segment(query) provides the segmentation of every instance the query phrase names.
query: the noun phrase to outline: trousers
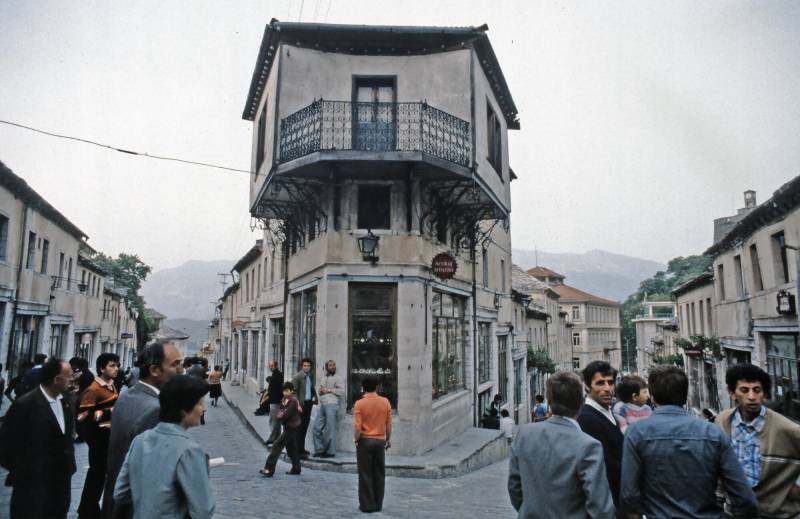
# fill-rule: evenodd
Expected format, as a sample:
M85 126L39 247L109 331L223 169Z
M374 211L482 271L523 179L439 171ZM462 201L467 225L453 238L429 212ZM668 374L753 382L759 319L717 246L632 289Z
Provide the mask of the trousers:
M336 450L337 426L337 420L338 404L326 404L321 406L318 410L313 432L313 436L315 449L315 453L320 453L325 452L329 454L335 454Z
M280 403L275 403L273 404L269 404L270 416L269 420L270 426L270 433L269 437L267 441L273 443L277 440L281 432L281 425L280 421L277 416L278 412L280 408Z
M86 441L89 448L88 458L89 466L86 476L77 515L81 518L101 518L99 502L103 492L107 470L107 461L110 436L110 429L96 430Z
M385 450L386 442L383 440L367 438L360 438L356 450L357 457L359 500L359 509L364 512L372 512L382 510L385 486Z
M265 469L274 471L279 457L284 448L286 448L292 464L292 471L300 473L300 455L298 451L295 439L299 428L292 429L284 426L281 434L273 444L265 463Z
M310 422L311 414L314 403L313 400L307 400L302 403L302 412L301 419L302 419L296 439L297 447L300 454L302 454L306 451L305 446L305 441Z

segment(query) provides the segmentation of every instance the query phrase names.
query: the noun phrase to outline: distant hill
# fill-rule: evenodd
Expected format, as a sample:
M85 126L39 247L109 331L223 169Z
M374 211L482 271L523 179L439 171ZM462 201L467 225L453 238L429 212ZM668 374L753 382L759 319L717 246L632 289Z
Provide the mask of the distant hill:
M195 353L199 351L204 342L208 340L208 330L209 320L195 320L179 318L177 319L166 319L166 325L174 329L185 332L190 338L187 345L187 353Z
M547 267L566 276L566 283L580 289L605 298L621 302L638 289L640 282L654 275L657 271L666 269L666 265L654 261L597 250L593 250L582 254L572 253L551 253L538 251L538 265ZM526 270L537 265L537 253L529 250L513 249L513 262Z
M235 261L205 261L191 260L177 267L153 272L144 283L140 291L146 301L147 306L157 310L172 320L183 318L207 323L214 315L212 301L216 301L223 294L218 273L229 272ZM176 328L181 329L177 326L169 325Z

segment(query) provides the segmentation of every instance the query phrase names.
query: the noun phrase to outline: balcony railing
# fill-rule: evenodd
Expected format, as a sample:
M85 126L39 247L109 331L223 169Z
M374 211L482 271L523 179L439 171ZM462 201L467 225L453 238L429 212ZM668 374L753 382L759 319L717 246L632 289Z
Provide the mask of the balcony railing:
M422 152L469 168L471 160L471 146L470 123L422 102L379 103L318 100L281 120L280 131L280 162L287 162L318 151L346 150L372 152L415 151Z

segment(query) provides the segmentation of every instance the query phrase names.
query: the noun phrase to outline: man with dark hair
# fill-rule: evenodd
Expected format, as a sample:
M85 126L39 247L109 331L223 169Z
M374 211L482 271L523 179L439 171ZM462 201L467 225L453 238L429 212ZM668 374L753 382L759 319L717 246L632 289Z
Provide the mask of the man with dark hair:
M577 419L582 431L599 441L603 447L604 459L608 481L615 507L620 510L619 499L620 477L623 441L623 436L618 423L612 412L611 407L615 392L615 386L616 370L608 363L604 361L592 361L581 371L587 395L578 415Z
M636 422L629 427L625 439L622 472L621 504L636 517L645 514L647 518L663 518L681 517L701 519L719 519L722 513L715 496L718 481L722 482L731 502L731 516L736 517L758 517L758 506L754 495L736 458L734 451L721 429L706 421L689 416L684 408L688 392L688 378L679 367L657 367L650 372L649 383L652 399L657 407L650 418Z
M72 369L68 363L53 357L40 367L40 386L15 400L6 415L0 427L0 464L9 471L5 484L13 488L10 505L10 518L65 518L69 509L71 476L76 471L73 442L73 411L63 396L68 390L72 377Z
M268 395L268 401L270 412L270 435L266 443L269 447L277 440L281 432L281 423L277 416L280 406L282 398L282 387L284 383L284 379L283 374L280 370L277 362L273 359L269 364L271 374L267 379L268 385L267 389Z
M111 426L111 414L118 397L118 393L114 383L119 371L119 357L113 353L106 352L100 354L96 361L97 377L81 395L77 418L77 426L89 448L89 468L87 472L78 512L79 518L100 518L100 502L106 475L108 450Z
M119 397L114 409L114 418L111 430L108 454L108 472L103 499L103 515L110 518L113 510L113 492L117 477L133 438L142 432L151 429L157 425L159 420L159 388L174 375L183 373L180 351L174 346L164 342L156 342L146 347L138 357L137 364L140 370L140 379L138 383ZM130 510L123 510L114 516L123 518L131 515Z
M17 396L24 394L38 387L41 383L41 368L47 359L47 355L43 353L35 353L33 361L34 365L23 377L21 383L16 392Z
M763 369L751 364L735 364L726 371L726 383L730 396L737 403L736 407L722 412L716 417L716 422L730 439L730 443L750 485L755 493L759 506L761 517L800 517L800 463L800 426L764 405L764 400L771 395L771 378Z
M380 511L382 507L385 487L385 450L390 448L391 431L392 427L391 410L391 405L388 399L377 394L378 379L369 375L362 382L363 395L354 405L354 437L356 448L359 486L359 507L361 511L367 513Z
M302 406L302 422L295 438L299 454L303 459L307 459L310 453L305 448L305 441L311 417L312 409L317 400L317 395L312 376L312 360L309 358L303 358L301 362L301 369L292 379L292 383L295 389L295 393Z
M508 482L508 490L512 504L519 513L518 518L535 518L540 517L566 519L610 519L614 517L615 511L605 472L602 447L600 443L583 432L575 419L582 405L584 392L581 381L574 373L559 372L548 378L546 392L552 414L552 418L538 423L521 425L511 448ZM548 455L541 455L544 449Z

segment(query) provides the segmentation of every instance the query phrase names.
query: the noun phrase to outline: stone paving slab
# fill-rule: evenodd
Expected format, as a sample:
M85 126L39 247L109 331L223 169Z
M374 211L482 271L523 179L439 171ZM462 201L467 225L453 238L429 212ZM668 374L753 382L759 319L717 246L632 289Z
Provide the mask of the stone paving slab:
M391 455L391 448L386 455L386 475L402 477L439 478L458 476L507 458L509 453L508 445L501 432L496 430L471 428L460 435L420 456L407 456ZM257 416L252 413L258 406L258 398L239 386L233 386L223 381L223 396L246 427L262 442L266 442L270 432L269 416ZM302 461L302 466L318 470L357 473L356 457L354 452L337 452L335 458L312 458ZM314 410L306 439L306 446L313 445L312 431L317 405Z

